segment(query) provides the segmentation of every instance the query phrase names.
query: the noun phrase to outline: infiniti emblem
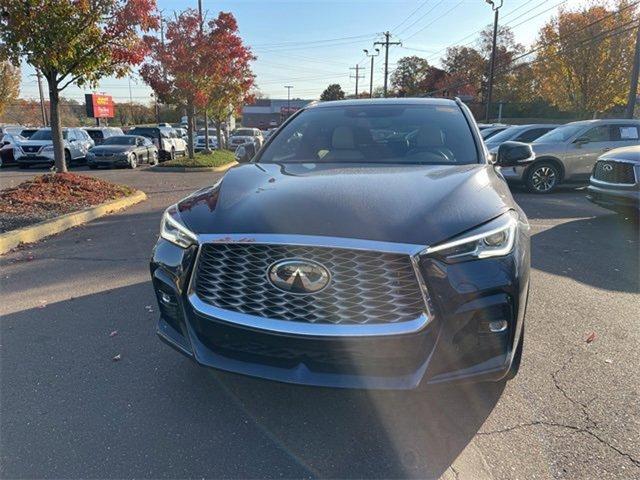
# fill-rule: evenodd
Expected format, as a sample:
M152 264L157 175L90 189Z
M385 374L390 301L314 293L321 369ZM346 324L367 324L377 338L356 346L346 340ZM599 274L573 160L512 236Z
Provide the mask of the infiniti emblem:
M602 170L609 172L613 170L613 166L609 164L604 164L602 168L604 169Z
M291 259L277 262L271 265L267 272L267 276L272 285L279 289L289 293L304 294L317 293L326 287L330 280L330 275L327 269L320 264L312 261Z

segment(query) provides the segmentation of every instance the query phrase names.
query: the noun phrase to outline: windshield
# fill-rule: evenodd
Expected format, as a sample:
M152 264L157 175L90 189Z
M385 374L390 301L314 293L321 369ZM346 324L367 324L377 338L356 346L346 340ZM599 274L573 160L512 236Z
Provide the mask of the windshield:
M562 142L566 141L577 133L584 128L584 125L566 125L557 128L543 135L534 141L533 143L558 142Z
M235 136L253 136L253 130L249 129L237 129L239 130L235 130L232 135Z
M136 145L136 137L132 136L115 136L109 138L104 141L103 145Z
M466 164L478 162L476 147L470 128L461 110L455 105L422 105L375 105L322 107L306 110L289 123L279 132L260 157L260 162L300 163L309 162L356 163L449 164Z
M513 126L515 127L510 127L490 137L487 143L501 143L510 140L515 137L527 127L519 127Z
M33 134L30 138L30 140L52 140L52 136L51 131L50 129L41 129L43 130L39 130ZM67 131L63 131L62 134L63 134L63 138L66 139L67 137Z

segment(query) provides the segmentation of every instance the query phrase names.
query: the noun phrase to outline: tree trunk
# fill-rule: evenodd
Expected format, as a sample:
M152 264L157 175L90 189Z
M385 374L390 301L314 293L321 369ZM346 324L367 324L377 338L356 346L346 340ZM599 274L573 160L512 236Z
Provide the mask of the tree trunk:
M195 109L192 104L187 104L187 114L188 120L187 124L188 134L188 142L187 149L189 158L192 159L194 158L194 135L195 113Z
M222 122L218 121L216 123L216 133L218 145L218 149L220 150L224 148L222 136L222 133L220 125L221 123Z
M54 160L55 169L57 173L67 172L67 167L65 157L60 114L59 95L58 86L54 75L47 76L47 79L49 88L50 110L50 117L51 129L54 152Z
M205 144L204 153L209 154L211 151L209 147L209 122L208 113L206 109L206 107L203 112L204 116L205 138Z

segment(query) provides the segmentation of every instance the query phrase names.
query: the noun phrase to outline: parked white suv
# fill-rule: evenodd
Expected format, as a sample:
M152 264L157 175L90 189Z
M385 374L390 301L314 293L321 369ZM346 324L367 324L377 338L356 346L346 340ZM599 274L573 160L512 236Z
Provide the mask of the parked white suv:
M264 143L264 138L262 133L260 129L254 128L239 128L232 132L229 141L229 148L233 150L240 145L245 143L250 142L254 143L256 147L256 151L260 149Z
M531 143L535 156L535 161L529 165L502 169L503 176L509 181L523 182L532 193L550 193L561 183L587 182L598 157L611 149L640 144L640 120L627 119L601 119L568 123L553 130Z

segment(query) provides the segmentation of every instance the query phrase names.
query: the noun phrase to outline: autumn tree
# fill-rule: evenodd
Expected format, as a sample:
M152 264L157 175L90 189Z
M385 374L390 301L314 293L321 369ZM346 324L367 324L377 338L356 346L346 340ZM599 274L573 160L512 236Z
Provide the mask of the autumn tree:
M187 9L166 25L166 42L154 37L146 36L145 40L150 50L150 59L140 68L140 73L145 82L151 86L158 98L164 103L183 106L187 109L188 123L188 142L189 156L193 159L193 137L195 126L195 109L209 109L215 117L219 118L223 109L242 101L245 93L249 91L253 84L253 77L248 64L254 58L249 49L243 45L237 31L237 23L231 13L220 12L217 18L203 25L199 14L196 10Z
M584 6L574 10L562 10L540 29L537 45L538 52L534 68L535 75L544 79L538 86L544 98L561 109L571 109L583 112L600 112L625 102L628 93L630 73L633 62L635 30L638 20L634 5L628 0L619 0L612 10L603 5Z
M142 62L147 50L137 32L157 28L157 19L153 14L156 0L0 0L0 57L6 57L16 66L23 57L31 65L42 72L48 83L52 136L55 155L55 165L58 172L67 171L63 146L60 113L60 93L71 84L96 87L102 77L114 75L120 77L129 73L131 65Z
M6 107L18 97L20 84L20 69L16 67L7 61L0 62L0 115L5 111Z
M422 96L435 89L437 84L447 75L445 71L430 65L427 60L417 56L408 56L400 59L394 72L391 76L391 83L392 89L396 95L401 97L410 96Z
M338 84L330 84L322 93L319 100L326 101L337 100L341 100L345 98L345 94L340 85Z

